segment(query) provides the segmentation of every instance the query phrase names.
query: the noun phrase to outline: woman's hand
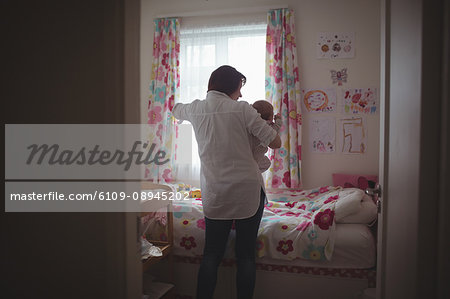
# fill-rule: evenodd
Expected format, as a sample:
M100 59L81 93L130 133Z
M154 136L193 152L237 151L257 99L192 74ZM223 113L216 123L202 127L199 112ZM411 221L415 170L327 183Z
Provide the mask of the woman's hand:
M281 119L281 114L279 113L277 113L274 118L274 123L279 127L281 127L282 124Z
M278 113L274 116L274 120L276 123L277 119L279 119L281 120L281 115L282 114Z

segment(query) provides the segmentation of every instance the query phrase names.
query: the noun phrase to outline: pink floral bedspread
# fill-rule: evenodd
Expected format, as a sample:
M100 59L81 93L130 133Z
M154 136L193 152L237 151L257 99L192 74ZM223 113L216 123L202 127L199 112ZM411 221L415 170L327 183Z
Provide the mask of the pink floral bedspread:
M286 260L300 259L315 260L330 260L334 249L335 231L335 205L342 187L327 187L301 191L283 191L267 192L268 202L265 208L258 233L257 246L257 256ZM197 199L192 202L192 207L185 204L174 204L174 254L181 256L201 256L203 250L205 225L202 207L201 199ZM235 233L232 228L225 257L233 257ZM158 234L156 226L152 226L152 234ZM159 233L160 240L166 238L164 234Z

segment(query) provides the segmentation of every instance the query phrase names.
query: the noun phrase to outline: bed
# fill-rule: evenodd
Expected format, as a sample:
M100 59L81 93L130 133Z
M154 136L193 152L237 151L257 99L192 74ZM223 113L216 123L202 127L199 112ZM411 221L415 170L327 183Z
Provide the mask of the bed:
M269 298L281 295L289 297L301 286L303 295L318 298L330 295L334 298L351 298L364 289L375 285L376 243L370 228L377 218L376 206L368 196L360 189L326 186L309 190L267 190L268 200L258 234L257 247L257 269L258 280L254 298ZM195 294L196 271L201 260L204 238L204 222L201 197L194 197L191 202L173 204L174 247L173 251L177 276L177 292L180 298L189 298ZM232 229L221 269L224 285L218 285L218 298L234 298L234 252L234 230ZM148 233L159 239L166 239L165 232L156 221ZM189 188L182 185L172 185L179 192L189 192ZM266 287L277 282L275 289ZM325 282L327 287L323 288Z

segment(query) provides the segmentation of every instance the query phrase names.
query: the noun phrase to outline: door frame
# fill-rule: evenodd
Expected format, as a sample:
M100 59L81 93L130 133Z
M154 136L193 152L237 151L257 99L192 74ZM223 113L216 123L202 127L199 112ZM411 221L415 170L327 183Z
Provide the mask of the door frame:
M421 75L422 81L422 89L421 102L426 95L424 89L433 85L437 78L443 83L441 89L437 90L442 110L438 113L428 110L421 120L421 130L433 129L439 131L430 144L426 144L427 138L422 134L417 144L428 153L432 152L431 146L435 145L436 137L440 143L439 157L433 157L433 168L427 168L427 173L421 173L419 181L419 194L423 197L426 184L433 182L433 178L427 176L434 171L438 174L433 186L437 186L436 199L433 203L433 209L428 210L427 217L428 223L434 216L441 231L429 239L423 239L423 231L417 232L414 246L418 247L418 243L431 240L435 246L433 253L438 257L431 268L433 272L429 279L415 286L407 285L399 278L399 288L408 287L415 288L417 295L436 285L439 296L447 292L445 270L449 262L444 259L448 250L449 226L450 217L445 217L449 212L449 201L444 198L444 183L449 181L449 159L444 155L449 149L449 122L448 85L444 84L449 81L449 49L448 30L450 5L448 0L439 0L447 13L443 18L444 27L437 28L438 24L433 18L437 11L426 7L420 8L424 0L414 0L420 4L416 6L425 24L421 38L426 38L427 33L431 34L431 43L426 44L422 40L420 44L427 54L431 52L438 41L432 33L437 29L443 29L439 37L444 41L442 48L445 55L441 57L425 57L427 61L438 59L444 65L442 73L433 76L432 69L424 69ZM390 180L388 174L390 170L389 155L390 145L391 85L391 41L392 25L391 20L396 17L391 8L392 3L407 2L403 0L381 0L381 34L380 123L380 171L379 175L383 190L382 197L382 210L379 220L377 275L377 298L390 298L390 294L386 292L386 283L387 245L391 241L387 238L389 197L395 185L389 184ZM140 0L126 0L125 5L124 77L125 83L125 117L126 123L140 123L140 59L139 55L140 47ZM142 286L141 264L137 253L139 249L137 239L137 213L126 213L126 231L125 235L126 247L126 274L127 298L140 298ZM421 269L419 265L419 254L432 245L428 245L417 250L412 261L412 270L415 274ZM439 114L440 122L432 127L427 123ZM417 198L415 204L422 206L427 204L426 200ZM419 162L421 167L425 167L426 159L422 154ZM410 269L401 269L403 274L410 275ZM435 283L431 283L432 278L436 278Z
M124 107L125 123L130 124L141 124L140 115L140 28L141 0L124 0L124 49L124 95L125 103ZM126 212L124 217L125 233L125 260L126 298L142 298L142 265L140 257L141 252L139 230L139 214L135 212Z
M384 298L384 292L385 280L384 272L386 244L384 238L387 226L385 216L388 198L387 193L389 181L387 175L389 171L388 155L389 151L389 113L390 73L390 9L390 0L381 0L380 43L380 114L379 173L379 183L382 188L382 193L379 199L381 202L381 208L378 217L377 246L377 256L376 299Z

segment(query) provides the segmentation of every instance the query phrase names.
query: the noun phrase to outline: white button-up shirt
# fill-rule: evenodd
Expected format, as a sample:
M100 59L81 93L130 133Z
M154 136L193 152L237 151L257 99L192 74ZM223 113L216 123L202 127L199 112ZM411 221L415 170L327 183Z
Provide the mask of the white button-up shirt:
M264 189L263 178L256 162L253 157L249 139L252 135L260 139L262 145L267 146L275 139L277 132L266 123L255 110L246 102L233 100L225 94L217 91L209 91L205 100L196 100L189 104L183 104L179 103L174 106L172 113L175 118L191 122L196 136L201 164L200 180L202 193L203 210L206 217L212 219L241 219L253 216L259 207L261 187Z

